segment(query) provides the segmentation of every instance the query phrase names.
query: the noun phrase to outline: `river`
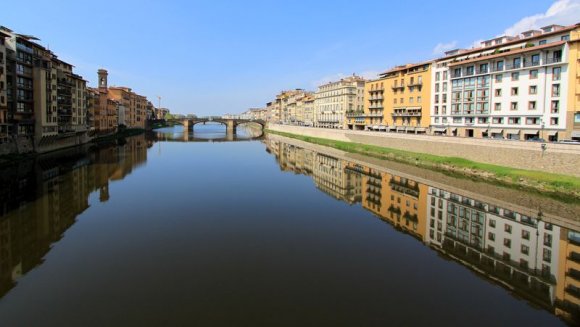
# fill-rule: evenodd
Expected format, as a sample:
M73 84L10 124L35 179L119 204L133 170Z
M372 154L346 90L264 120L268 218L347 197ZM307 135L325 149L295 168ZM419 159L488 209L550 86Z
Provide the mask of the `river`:
M115 144L79 148L38 157L0 170L0 326L382 326L389 325L554 326L577 323L580 300L580 238L579 203L568 203L394 163L341 152L281 137L240 129L238 138L228 138L222 126L196 126L194 134L184 135L180 127L162 129L153 134L132 137Z

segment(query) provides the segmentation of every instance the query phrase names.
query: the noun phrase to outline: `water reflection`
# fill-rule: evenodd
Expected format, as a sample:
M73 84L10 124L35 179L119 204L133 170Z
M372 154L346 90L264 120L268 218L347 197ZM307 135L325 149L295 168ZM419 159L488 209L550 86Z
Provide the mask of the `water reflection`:
M0 298L16 285L18 279L41 263L55 241L60 240L64 232L75 223L77 216L89 207L89 196L94 192L98 192L100 202L106 202L110 199L109 186L110 181L121 180L147 160L147 149L153 143L147 142L143 134L112 144L108 144L97 147L83 147L42 156L0 170L0 202L2 213L0 220Z
M359 203L364 208L402 232L410 235L439 253L443 257L464 265L478 275L505 288L516 296L553 313L572 323L579 323L580 293L580 224L577 218L578 204L559 204L547 199L538 198L515 191L496 188L489 193L511 194L514 203L476 193L479 185L460 180L454 181L466 189L402 173L398 174L387 168L391 163L376 161L365 164L366 159L286 138L269 135L266 141L267 151L275 156L282 170L310 176L318 189L332 197L351 204ZM517 204L519 198L526 206Z

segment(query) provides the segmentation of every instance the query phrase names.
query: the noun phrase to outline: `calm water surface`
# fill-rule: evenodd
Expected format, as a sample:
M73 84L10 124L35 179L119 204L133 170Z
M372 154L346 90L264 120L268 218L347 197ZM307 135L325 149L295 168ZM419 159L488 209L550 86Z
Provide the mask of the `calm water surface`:
M574 323L580 298L580 236L577 219L578 204L545 203L522 193L494 200L494 195L512 191L474 186L467 181L431 180L429 176L418 176L359 158L351 159L272 135L256 140L228 138L221 127L196 127L194 135L183 135L180 128L162 130L154 139L139 136L97 149L81 149L47 156L1 171L0 264L0 326L364 326L409 325L554 326Z

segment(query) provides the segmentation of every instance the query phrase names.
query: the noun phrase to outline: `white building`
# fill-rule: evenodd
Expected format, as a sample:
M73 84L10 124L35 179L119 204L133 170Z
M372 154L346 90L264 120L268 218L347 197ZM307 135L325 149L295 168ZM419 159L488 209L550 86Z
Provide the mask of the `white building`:
M503 36L481 42L481 47L468 50L453 50L434 62L431 104L431 130L435 133L445 133L456 136L506 138L523 140L537 138L555 140L569 137L567 130L567 111L575 109L568 108L567 101L569 78L568 73L570 32L578 26L564 27L552 24L537 31L528 31L516 36Z
M354 75L336 82L332 82L319 86L315 96L315 104L314 124L316 127L337 128L341 129L345 128L346 120L346 113L352 111L363 111L364 103L364 90L365 80L361 77Z

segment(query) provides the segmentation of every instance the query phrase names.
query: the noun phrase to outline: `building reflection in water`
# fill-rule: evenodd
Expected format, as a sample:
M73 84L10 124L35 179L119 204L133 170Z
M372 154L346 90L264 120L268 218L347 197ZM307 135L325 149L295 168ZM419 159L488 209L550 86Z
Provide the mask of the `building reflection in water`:
M433 186L391 173L386 169L375 169L321 152L320 147L313 146L315 150L302 147L305 143L284 138L269 136L265 141L268 152L275 156L282 170L311 176L317 188L331 196L351 204L357 203L400 231L409 234L444 257L462 264L479 275L505 288L516 295L561 317L569 322L575 323L579 322L580 294L580 232L569 225L579 225L575 217L556 217L563 221L570 221L567 227L549 223L545 219L545 214L535 208L525 208L490 202L488 197L479 198L469 191L464 194L455 187Z
M145 163L147 156L147 148L153 144L146 141L144 135L132 137L115 144L90 149L85 147L43 156L0 170L0 298L14 287L19 278L43 262L43 258L50 250L51 244L59 240L67 229L74 224L77 216L89 207L89 196L94 192L99 192L99 201L106 201L110 199L109 186L110 181L123 179L139 166Z

